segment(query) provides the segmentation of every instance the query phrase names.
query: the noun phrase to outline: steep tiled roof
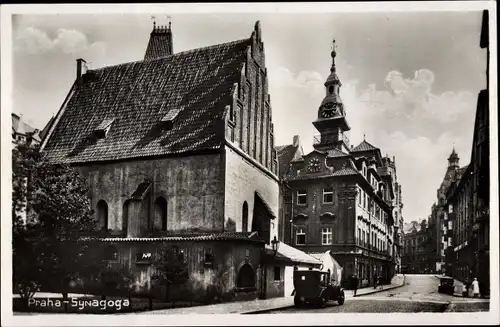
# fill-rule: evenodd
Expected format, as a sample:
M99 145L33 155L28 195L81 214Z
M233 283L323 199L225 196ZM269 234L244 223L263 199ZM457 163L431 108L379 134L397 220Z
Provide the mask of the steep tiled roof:
M241 69L246 59L247 50L251 43L250 39L236 41L174 54L160 59L134 62L93 70L93 76L77 87L49 138L44 150L51 161L72 163L111 160L178 153L219 148L223 141L224 136L219 127L224 115L226 105L231 103L231 92L234 83L239 82ZM105 137L96 139L92 133L106 119L114 119ZM179 111L171 128L162 128L162 118L171 112Z
M317 179L326 178L336 176L341 176L358 175L359 172L354 164L351 159L345 158L347 159L340 159L336 162L331 165L328 170L319 175L305 173L297 174L296 172L292 172L286 176L287 179L292 180Z
M279 169L279 175L283 177L285 173L286 174L288 168L298 149L295 146L291 145L286 145L282 146L278 146L274 148L277 150Z
M40 133L40 138L43 140L47 134L52 125L55 120L55 117L53 116L46 125Z
M336 149L330 149L332 150L327 150L327 156L332 158L341 157L349 156L349 154L345 153L340 150Z
M97 238L85 238L85 240L98 240L108 242L167 242L176 241L174 242L183 241L221 241L244 240L260 242L264 242L258 236L256 232L223 232L221 233L199 234L189 234L169 235L161 237L131 237L127 238L123 237Z
M378 148L372 145L365 140L363 140L360 144L352 149L351 152L359 152L366 151L377 150Z

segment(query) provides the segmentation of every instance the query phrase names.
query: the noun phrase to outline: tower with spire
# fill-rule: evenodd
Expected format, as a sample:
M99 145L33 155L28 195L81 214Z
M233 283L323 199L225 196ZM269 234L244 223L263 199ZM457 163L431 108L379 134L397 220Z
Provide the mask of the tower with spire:
M340 92L341 82L337 75L335 62L336 52L336 47L335 40L333 40L333 48L331 53L332 63L330 70L330 74L324 84L326 92L326 94L318 110L318 114L317 119L312 123L320 133L320 137L315 141L314 148L321 151L336 149L348 153L349 151L349 141L346 132L351 129L347 122L345 114L345 109L339 93Z
M459 168L459 159L458 155L455 150L455 146L454 145L451 153L448 159L448 170L455 170Z

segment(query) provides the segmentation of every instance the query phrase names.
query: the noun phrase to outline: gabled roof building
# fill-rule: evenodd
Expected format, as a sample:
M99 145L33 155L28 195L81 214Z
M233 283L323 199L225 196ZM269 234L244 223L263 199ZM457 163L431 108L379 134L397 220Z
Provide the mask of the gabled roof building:
M189 264L190 280L189 291L202 298L210 288L221 290L219 296L230 299L281 296L284 289L275 283L265 281L269 278L283 282L284 266L294 260L282 255L268 255L278 236L278 179L272 115L261 29L259 21L248 38L177 53L173 51L172 27L153 27L143 60L88 70L84 59L77 59L76 79L61 107L47 131L41 149L52 162L71 164L89 180L91 201L102 231L97 240L110 246L110 264L127 266L135 273L134 286L137 292L147 292L152 289L148 259L163 246L177 246L183 251Z

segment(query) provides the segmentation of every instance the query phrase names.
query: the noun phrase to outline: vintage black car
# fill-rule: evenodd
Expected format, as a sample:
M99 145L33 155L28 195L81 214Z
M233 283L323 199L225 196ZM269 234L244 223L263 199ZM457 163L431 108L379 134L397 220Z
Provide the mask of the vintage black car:
M294 303L297 308L306 305L311 305L319 307L325 306L330 301L337 301L339 305L343 304L345 300L344 290L339 285L335 285L331 278L330 272L325 272L318 270L295 270L293 278L294 284Z
M441 276L443 277L440 277L440 284L438 287L438 292L441 293L446 293L450 295L453 295L454 293L454 278L445 276Z

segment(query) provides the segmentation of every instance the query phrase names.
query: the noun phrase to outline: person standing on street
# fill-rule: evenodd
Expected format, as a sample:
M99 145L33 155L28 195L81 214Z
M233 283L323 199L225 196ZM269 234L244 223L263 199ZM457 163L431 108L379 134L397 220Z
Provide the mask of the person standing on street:
M475 298L479 296L480 292L479 286L479 282L478 282L477 278L474 278L474 281L472 283L473 293L473 297L475 297Z
M353 274L352 279L352 285L354 292L354 296L356 296L358 287L358 283L359 281L356 274Z

